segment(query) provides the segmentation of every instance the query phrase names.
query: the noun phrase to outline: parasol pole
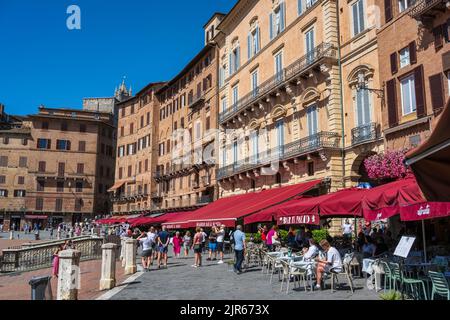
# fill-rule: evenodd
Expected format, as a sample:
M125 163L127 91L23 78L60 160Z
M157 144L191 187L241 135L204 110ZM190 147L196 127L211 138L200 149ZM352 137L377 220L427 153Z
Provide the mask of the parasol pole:
M422 220L422 229L423 243L424 259L425 264L427 261L426 243L425 232L425 220Z

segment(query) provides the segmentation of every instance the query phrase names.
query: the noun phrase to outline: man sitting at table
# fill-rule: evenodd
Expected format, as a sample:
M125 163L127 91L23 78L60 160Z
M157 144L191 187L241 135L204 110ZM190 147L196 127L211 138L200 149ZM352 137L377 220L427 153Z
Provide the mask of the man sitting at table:
M313 239L309 239L309 247L305 246L304 245L303 252L303 256L304 260L309 260L313 259L318 255L319 251L318 246L315 240Z
M322 278L324 273L338 273L342 271L342 260L340 255L337 249L331 246L327 240L320 241L320 245L325 252L328 259L324 260L318 258L316 259L317 263L316 276L317 280L316 289L320 289L321 287Z

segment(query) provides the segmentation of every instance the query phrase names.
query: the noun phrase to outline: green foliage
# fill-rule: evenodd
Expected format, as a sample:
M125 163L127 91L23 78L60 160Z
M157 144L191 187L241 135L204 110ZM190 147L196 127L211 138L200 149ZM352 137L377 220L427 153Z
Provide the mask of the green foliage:
M286 241L287 243L288 231L286 230L278 230L278 232L281 238L281 241L285 243Z
M326 240L328 236L328 230L323 228L318 230L313 230L312 233L313 239L318 243L320 243L320 241L325 239Z
M246 240L249 241L250 241L251 238L253 238L253 243L254 243L258 244L262 242L261 238L261 234L257 233L254 234L250 233L246 233Z
M380 298L383 300L402 300L401 293L397 291L388 291L388 292L380 294Z

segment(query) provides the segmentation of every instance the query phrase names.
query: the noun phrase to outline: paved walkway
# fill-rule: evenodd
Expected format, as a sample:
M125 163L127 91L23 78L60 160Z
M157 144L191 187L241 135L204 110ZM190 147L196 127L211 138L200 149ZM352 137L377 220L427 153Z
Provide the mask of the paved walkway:
M112 300L148 300L152 299L163 300L175 300L179 299L196 300L282 300L286 299L293 300L327 300L331 299L340 300L379 300L378 294L365 288L363 279L355 279L356 290L353 296L349 290L338 290L333 293L329 290L309 292L290 290L289 294L280 293L280 283L276 274L271 285L269 281L269 277L261 272L260 267L252 268L240 275L235 274L227 263L218 265L216 261L204 261L204 266L200 268L192 268L193 257L176 259L170 257L168 269L157 269L154 265L151 271L143 273L132 283L123 288L120 292L111 297ZM290 287L293 288L293 282Z
M50 276L52 271L50 268L35 271L11 274L4 274L0 275L0 300L31 300L31 288L28 282L33 277L46 276ZM106 291L99 291L99 281L101 277L101 260L84 261L80 263L81 275L81 287L79 293L79 300L91 300L96 298ZM124 276L124 268L121 267L121 262L117 262L116 267L116 280L119 285L129 276ZM57 278L52 278L51 285L54 300L56 298Z

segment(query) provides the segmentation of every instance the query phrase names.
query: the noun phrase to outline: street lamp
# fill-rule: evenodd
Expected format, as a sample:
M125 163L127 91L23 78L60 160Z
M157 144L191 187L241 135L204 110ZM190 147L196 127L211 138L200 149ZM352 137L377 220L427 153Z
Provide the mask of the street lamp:
M368 88L367 86L366 77L364 71L360 71L358 74L358 80L356 86L357 91L363 90L367 90L370 92L374 92L380 98L384 100L385 92L384 87L384 83L381 89Z

